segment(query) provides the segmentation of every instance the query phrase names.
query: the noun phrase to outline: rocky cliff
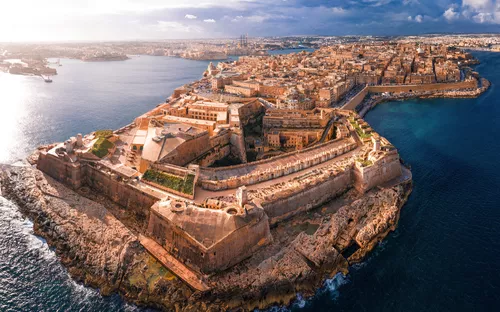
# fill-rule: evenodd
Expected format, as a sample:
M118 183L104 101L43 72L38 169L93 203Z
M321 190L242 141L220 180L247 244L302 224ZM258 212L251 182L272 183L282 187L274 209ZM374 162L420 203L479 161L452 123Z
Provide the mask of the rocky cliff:
M232 309L251 310L256 307L263 308L275 304L287 304L300 292L305 295L312 295L325 279L339 272L346 273L350 264L362 260L397 224L400 210L411 191L411 182L391 188L374 190L362 196L353 191L346 194L331 206L323 207L306 215L300 215L276 226L272 231L274 242L236 266L207 278L212 290L206 293L193 292L189 287L164 268L146 252L137 240L137 235L111 214L106 207L76 193L31 167L4 167L1 176L2 191L4 196L16 202L23 213L33 220L36 234L46 238L49 245L55 247L58 256L74 278L88 285L99 288L103 296L117 291L129 301L170 311L216 311Z

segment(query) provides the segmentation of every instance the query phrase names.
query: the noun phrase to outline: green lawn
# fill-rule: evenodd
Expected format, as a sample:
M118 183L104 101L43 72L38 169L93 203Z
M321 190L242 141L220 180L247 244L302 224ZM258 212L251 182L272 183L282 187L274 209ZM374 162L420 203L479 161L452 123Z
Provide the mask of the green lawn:
M173 175L153 169L149 169L143 174L142 179L147 181L155 183L174 190L185 194L192 195L193 193L194 182L195 176L192 174L188 174L186 178L184 179L178 176Z
M367 167L372 165L373 163L372 161L368 160L366 160L358 158L357 161L361 163L362 167Z
M95 131L95 137L102 138L102 137L106 138L110 137L113 133L113 131L111 130L99 130Z
M92 153L97 156L97 157L102 158L108 154L109 150L110 149L114 147L114 144L108 140L104 137L100 137L94 144L92 148Z
M350 120L351 125L354 127L358 135L361 139L370 138L371 136L371 134L369 133L363 133L362 129L361 128L357 122L358 121L352 120Z
M97 156L97 157L102 158L107 155L109 151L108 150L114 147L114 144L108 140L113 134L113 130L99 130L95 131L95 137L98 138L98 139L92 148L92 153Z

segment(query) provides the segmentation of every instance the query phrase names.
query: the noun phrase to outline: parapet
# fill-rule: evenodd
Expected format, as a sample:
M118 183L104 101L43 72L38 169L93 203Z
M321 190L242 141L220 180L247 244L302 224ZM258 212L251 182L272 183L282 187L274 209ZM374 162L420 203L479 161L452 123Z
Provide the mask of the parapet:
M250 256L254 251L272 240L269 227L268 217L264 212L263 208L253 203L246 204L244 208L231 205L221 210L204 208L178 200L159 201L152 206L148 228L148 234L174 256L192 268L204 272L211 272L225 269L237 263Z

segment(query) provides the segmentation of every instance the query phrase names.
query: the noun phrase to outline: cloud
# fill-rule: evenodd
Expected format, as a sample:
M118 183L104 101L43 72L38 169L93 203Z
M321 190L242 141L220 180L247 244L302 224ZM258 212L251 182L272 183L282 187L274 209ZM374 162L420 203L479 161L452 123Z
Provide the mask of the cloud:
M192 32L198 33L202 31L202 29L198 27L185 25L181 23L173 21L157 21L157 23L153 25L149 25L148 28L159 32L166 32L187 33L194 33Z
M374 7L376 7L383 6L392 2L392 0L362 0L363 3L366 3Z
M346 10L344 8L340 7L332 7L331 9L333 13L338 14L342 14L346 12Z
M251 36L282 36L306 34L313 35L387 35L414 34L434 32L498 32L500 21L500 0L286 0L141 0L98 0L78 1L50 0L50 6L44 2L29 0L33 3L27 11L23 6L24 1L4 1L2 8L7 12L13 12L0 18L0 41L21 40L28 38L32 40L81 40L176 39L233 37L246 32ZM13 35L11 29L15 29L18 35Z
M475 22L481 24L500 24L500 0L462 0L462 16Z
M495 22L495 19L491 13L486 13L482 12L473 16L472 18L475 22L480 23L490 23Z
M443 17L448 21L450 22L458 19L459 17L459 13L454 11L454 8L450 7L443 13Z
M493 4L494 1L492 0L463 0L462 2L462 6L465 7L469 7L477 10L481 9L490 8Z
M420 1L418 0L403 0L403 5L419 5L420 3Z

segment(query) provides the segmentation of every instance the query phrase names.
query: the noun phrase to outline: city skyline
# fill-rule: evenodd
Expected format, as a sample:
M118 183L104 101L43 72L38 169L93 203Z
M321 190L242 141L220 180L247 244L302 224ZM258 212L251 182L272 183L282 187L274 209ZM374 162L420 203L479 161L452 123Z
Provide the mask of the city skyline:
M251 36L328 35L334 36L351 35L414 35L430 33L488 33L500 31L500 0L464 0L460 1L440 0L435 1L421 0L404 0L400 1L386 0L336 1L272 0L268 1L250 0L232 0L220 2L209 0L203 2L188 0L181 3L170 1L147 0L142 2L109 0L104 3L97 1L75 1L67 2L58 0L47 3L26 0L4 4L0 21L0 42L45 41L133 40L187 39L206 38L226 38L235 37L242 33L247 33Z

